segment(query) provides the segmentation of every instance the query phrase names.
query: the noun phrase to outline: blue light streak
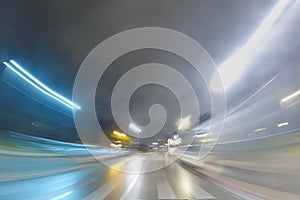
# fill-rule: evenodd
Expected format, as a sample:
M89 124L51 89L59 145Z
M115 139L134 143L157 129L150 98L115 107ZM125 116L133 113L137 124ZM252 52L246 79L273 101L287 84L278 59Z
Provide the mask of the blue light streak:
M13 60L10 60L10 64L6 62L3 62L7 67L19 76L41 92L61 103L66 106L72 109L76 109L79 110L82 108L68 99L57 93L48 87L37 79L23 68L17 63ZM18 69L16 69L12 66L14 66Z

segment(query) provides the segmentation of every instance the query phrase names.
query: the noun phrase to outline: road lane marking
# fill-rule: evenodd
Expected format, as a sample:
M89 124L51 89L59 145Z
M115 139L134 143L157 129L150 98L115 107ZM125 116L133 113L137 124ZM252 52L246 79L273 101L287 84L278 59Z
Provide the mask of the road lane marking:
M216 198L201 187L200 186L193 183L191 183L191 184L187 186L186 184L186 189L197 199L214 199Z
M136 183L140 175L141 174L136 174L138 175L135 175L133 179L129 185L123 193L121 197L120 196L120 200L123 200L128 199L128 195L129 196L131 191L133 187Z
M139 191L140 190L136 189L135 192L131 192L133 188L136 184L141 175L141 172L143 172L143 169L147 167L149 161L145 158L134 157L134 160L130 162L128 166L126 167L130 167L132 171L132 169L138 169L138 173L134 174L126 175L128 176L123 178L128 178L130 183L119 199L121 200L130 199L136 199L135 196L138 195ZM133 176L133 178L129 178L129 177Z
M94 200L105 199L117 186L117 185L114 181L110 181L106 183L102 186L90 194L88 196L83 199L85 200Z
M158 195L159 200L160 199L175 199L177 198L172 188L164 171L163 170L160 174L161 177L158 180L157 185L156 183Z

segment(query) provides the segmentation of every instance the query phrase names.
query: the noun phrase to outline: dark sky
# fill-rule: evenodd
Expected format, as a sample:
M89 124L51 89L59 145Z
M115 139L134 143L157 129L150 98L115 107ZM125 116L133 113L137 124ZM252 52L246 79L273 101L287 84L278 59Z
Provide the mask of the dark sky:
M0 51L0 61L6 61L14 58L33 74L56 91L71 98L73 83L75 79L76 73L87 54L98 44L109 37L122 31L139 27L163 27L173 29L185 33L199 42L208 52L216 64L220 64L247 40L276 1L272 0L191 0L164 0L160 1L138 0L117 1L111 0L47 0L21 0L0 0ZM146 53L137 52L136 55L123 58L115 63L122 62L128 65L136 62L140 63L147 62L149 57ZM171 64L178 61L170 55L158 52L148 52L154 58L165 57L159 60L167 60ZM142 90L134 96L140 101ZM133 110L143 110L132 107ZM134 114L139 117L139 112Z
M81 0L53 0L49 1L29 0L0 0L0 24L1 30L0 34L1 60L6 60L12 58L18 60L28 69L42 80L67 96L71 96L72 87L76 72L84 58L95 46L108 37L128 29L147 26L154 26L170 28L180 31L194 38L203 45L217 63L223 62L232 52L236 48L246 40L273 4L272 0L259 1L233 0L221 1L217 0L183 1L178 0L164 1L133 0L123 1L115 1L111 0L103 1L93 0L89 1Z

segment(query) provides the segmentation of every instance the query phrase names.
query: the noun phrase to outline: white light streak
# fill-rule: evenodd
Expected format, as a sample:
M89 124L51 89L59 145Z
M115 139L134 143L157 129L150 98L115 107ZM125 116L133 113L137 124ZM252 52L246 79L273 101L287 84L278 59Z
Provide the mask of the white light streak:
M256 30L250 37L243 47L231 56L224 62L219 66L218 71L212 78L211 85L212 90L219 91L223 89L226 90L229 88L238 80L245 70L247 66L247 59L251 52L262 39L270 29L283 12L287 6L290 0L279 0L278 2L272 9ZM222 78L223 85L218 81L217 81L219 76Z
M288 126L289 123L288 122L285 122L277 124L277 128L278 126L279 128L284 126Z
M49 93L59 99L65 102L71 106L73 110L73 108L74 108L78 110L82 109L81 108L80 106L74 103L68 99L54 91L40 81L32 75L22 67L16 62L14 60L10 60L10 63L14 65L17 69L27 76L33 83L34 81L39 87L43 89L48 93Z
M300 90L288 96L281 100L281 104L282 103L286 102L298 96L299 94L300 96Z
M289 1L290 0L279 0L277 4L273 7L271 11L268 15L262 22L258 28L254 33L249 39L245 45L244 44L243 50L245 50L247 52L251 51L265 35L270 29L271 27L274 23L279 17L282 13L286 7Z
M200 138L208 136L208 133L204 133L206 134L195 135L195 137Z
M268 128L261 128L253 130L254 133L260 132L263 131L264 131Z
M11 66L11 65L6 62L3 62L7 67L15 73L26 81L34 87L43 93L56 100L68 107L72 109L73 109L73 107L60 99L51 94L47 92L37 85L27 78L22 74Z

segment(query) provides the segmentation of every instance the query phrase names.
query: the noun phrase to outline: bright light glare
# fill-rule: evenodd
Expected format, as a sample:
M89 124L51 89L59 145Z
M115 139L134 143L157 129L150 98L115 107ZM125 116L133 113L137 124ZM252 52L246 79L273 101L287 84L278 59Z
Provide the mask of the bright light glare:
M113 131L113 134L121 137L125 137L128 136L124 133L121 133L117 131Z
M190 118L192 117L190 116L189 116L185 118L182 118L177 122L178 130L185 130L189 128L191 123Z
M290 0L279 0L277 4L274 6L269 14L264 20L259 27L250 38L247 42L243 48L243 50L247 51L248 52L252 50L264 36L268 31L274 23L279 17L280 16L287 5L289 1Z
M266 128L261 128L253 130L254 133L260 132L266 130Z
M282 103L286 102L294 98L299 95L300 95L300 90L288 96L281 100L281 104Z
M285 122L277 124L277 128L278 126L279 128L284 126L288 126L289 123L288 122Z
M34 87L43 93L56 100L68 107L72 109L73 109L73 107L60 99L53 95L47 92L37 85L27 78L22 74L11 66L11 65L6 62L3 62L7 67L15 73L26 81Z
M57 93L48 87L37 79L23 68L16 62L14 60L10 60L11 65L12 64L20 71L24 74L30 79L34 82L40 87L46 91L48 93L49 93L57 98L58 98L63 101L70 105L72 108L72 109L74 108L78 110L82 109L81 108L80 106L74 103L68 99Z
M156 142L151 143L154 145L158 145L158 143Z
M198 135L195 135L195 137L200 138L208 136L208 133L204 134Z
M222 64L220 66L218 69L218 73L214 73L211 84L211 88L215 91L219 91L223 89L224 88L225 90L231 86L241 75L244 71L246 67L246 60L244 52L242 50L238 50L236 53ZM221 77L222 82L218 81L218 77Z
M232 86L232 84L238 80L246 68L246 60L250 53L254 48L261 40L270 29L274 23L279 17L288 4L289 0L279 0L278 2L272 9L266 18L262 22L258 28L251 36L242 48L230 57L223 63L218 67L218 72L213 75L211 83L211 89L215 91L226 90ZM218 81L218 77L221 77L223 84Z
M116 148L120 148L124 146L121 144L115 144L111 143L110 146Z
M216 138L207 138L209 139L203 139L199 141L203 143L204 143L216 141Z
M133 131L137 133L140 133L141 131L142 130L133 123L130 123L129 128Z

